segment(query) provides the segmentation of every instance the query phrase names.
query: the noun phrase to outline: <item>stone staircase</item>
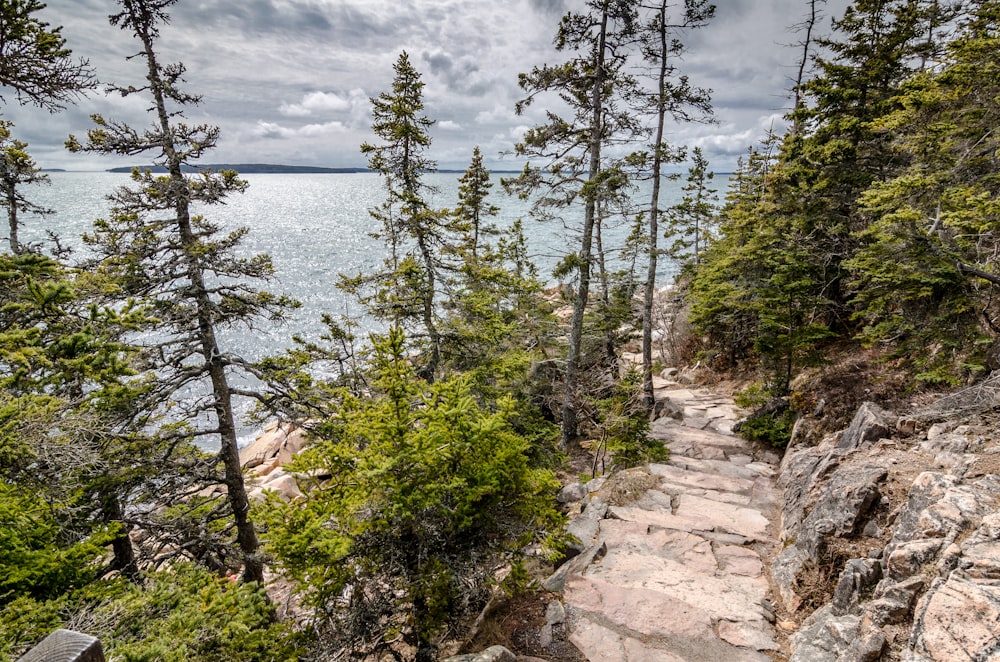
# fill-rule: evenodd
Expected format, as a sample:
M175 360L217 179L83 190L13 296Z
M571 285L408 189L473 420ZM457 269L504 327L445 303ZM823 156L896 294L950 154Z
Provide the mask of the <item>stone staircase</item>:
M731 400L706 390L684 388L660 381L656 398L672 416L654 421L650 435L663 441L672 452L668 462L620 472L588 483L569 528L582 542L583 550L545 583L548 589L562 592L567 636L588 660L635 662L709 661L764 662L779 656L764 560L775 547L773 522L778 518L778 494L773 483L780 459L778 453L732 435L732 426L741 414Z

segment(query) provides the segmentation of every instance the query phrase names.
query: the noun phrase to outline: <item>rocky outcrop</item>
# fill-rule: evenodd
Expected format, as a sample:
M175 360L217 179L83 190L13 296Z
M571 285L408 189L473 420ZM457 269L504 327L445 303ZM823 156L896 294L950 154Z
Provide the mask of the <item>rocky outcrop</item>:
M802 662L904 660L915 662L1000 659L1000 640L996 629L1000 614L1000 477L991 472L1000 449L991 424L961 425L940 421L921 432L921 412L899 418L868 402L860 408L848 429L812 447L793 447L786 452L779 480L782 496L780 537L784 549L772 561L772 576L785 614L799 627L789 640L789 660Z
M257 436L253 442L240 450L240 461L246 472L248 487L248 496L254 500L263 500L266 491L274 492L287 501L295 500L303 496L298 486L297 479L283 468L308 444L308 436L304 429L288 423L272 422L265 426L261 434Z

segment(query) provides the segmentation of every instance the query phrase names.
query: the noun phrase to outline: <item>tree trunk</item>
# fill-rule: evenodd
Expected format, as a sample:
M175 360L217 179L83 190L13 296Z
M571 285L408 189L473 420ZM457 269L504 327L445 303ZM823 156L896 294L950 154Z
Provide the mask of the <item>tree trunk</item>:
M596 192L592 190L586 194L584 221L579 257L580 261L578 286L573 308L566 365L562 412L561 446L565 449L577 433L577 415L575 398L581 355L584 314L586 310L590 284L591 253L595 219ZM604 70L608 15L608 8L606 2L602 11L602 20L596 52L594 80L592 89L589 181L595 181L599 175L601 164L603 95L603 88L606 76Z
M643 384L643 401L647 411L651 413L655 404L655 400L652 377L652 341L653 309L658 261L659 213L659 203L663 158L662 146L667 108L666 90L668 41L666 22L667 0L661 0L659 32L661 57L658 75L657 110L657 123L652 171L653 178L649 222L649 259L643 301L642 334Z
M104 522L108 524L118 523L122 525L122 529L112 542L113 559L111 564L111 568L118 571L133 583L139 583L141 579L131 540L129 536L130 526L125 525L121 502L115 494L108 492L101 494L102 504L102 517Z
M176 221L182 247L185 252L187 275L191 288L190 297L195 306L198 326L197 335L212 387L220 444L219 456L224 468L224 476L228 499L237 530L237 542L242 554L244 565L243 578L245 582L263 582L263 562L259 554L259 543L254 525L249 516L249 503L239 457L231 394L224 363L217 341L212 316L212 304L197 255L198 242L192 229L187 186L173 139L173 135L152 43L152 35L147 31L137 31L144 45L149 70L150 88L155 100L160 129L163 133L163 149L175 203Z

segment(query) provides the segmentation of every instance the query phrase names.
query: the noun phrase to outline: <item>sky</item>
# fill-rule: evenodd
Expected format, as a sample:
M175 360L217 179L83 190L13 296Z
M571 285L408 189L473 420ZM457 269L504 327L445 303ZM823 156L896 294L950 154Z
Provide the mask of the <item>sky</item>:
M517 84L518 74L544 64L556 64L566 58L552 46L559 20L566 11L582 7L582 0L181 0L171 8L172 23L162 28L158 47L162 62L184 62L189 91L203 96L201 105L185 111L187 122L219 125L222 137L216 149L202 160L208 163L273 163L335 167L365 167L358 145L375 140L370 128L370 98L390 88L397 55L405 49L423 78L425 114L433 120L431 156L441 168L464 169L477 145L490 168L518 170L524 163L510 153L526 129L542 121L546 108L557 103L551 98L542 98L517 117L513 106L523 95ZM688 50L679 69L696 85L712 89L716 123L669 126L667 140L676 145L700 146L716 172L731 172L738 158L771 127L779 128L790 103L788 91L799 55L793 44L800 38L791 28L806 17L807 0L717 0L717 13L709 26L682 36ZM94 112L141 127L149 124L146 99L104 94L103 87L56 114L17 105L11 91L0 88L4 98L2 115L15 123L15 136L29 143L29 151L41 167L91 171L147 162L151 159L71 154L62 147L67 135L85 136ZM114 0L48 0L38 17L61 29L75 56L88 59L102 83L142 85L141 62L126 59L138 50L138 43L126 32L111 26L106 18L118 8ZM828 34L831 17L840 14L847 0L827 0L819 29Z

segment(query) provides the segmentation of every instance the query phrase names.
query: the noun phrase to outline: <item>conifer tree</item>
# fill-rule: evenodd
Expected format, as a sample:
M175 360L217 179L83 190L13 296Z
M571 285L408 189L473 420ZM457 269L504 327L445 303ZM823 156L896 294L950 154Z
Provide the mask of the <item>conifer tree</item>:
M180 64L161 65L155 46L174 0L120 0L120 11L110 17L111 24L131 33L142 45L137 56L147 69L144 85L115 87L124 96L147 94L151 100L152 125L143 132L98 114L84 144L71 136L67 144L72 151L133 155L149 153L168 171L160 177L147 170L133 172L133 187L121 187L108 197L112 204L110 218L98 221L87 240L100 256L92 267L110 280L121 299L132 298L147 305L158 320L150 360L156 371L158 386L149 405L155 411L174 401L179 389L202 383L209 393L182 410L193 427L191 435L216 439L229 510L233 518L245 581L263 581L263 560L249 506L238 454L233 398L245 393L231 384L231 373L246 363L223 349L218 338L219 329L248 324L263 318L280 319L290 302L253 288L251 282L270 276L274 272L267 256L240 258L234 254L247 230L243 227L223 235L221 228L195 212L194 205L217 205L230 193L242 191L246 185L233 171L185 176L183 169L215 145L220 132L214 126L191 126L180 120L180 110L200 99L181 90L185 68ZM179 443L189 434L169 430ZM199 427L198 420L211 421Z
M649 168L652 186L648 216L648 264L643 296L642 321L643 395L645 405L650 411L654 403L652 376L652 344L653 308L659 253L661 183L664 177L673 178L663 172L666 165L681 161L682 151L670 147L665 141L667 120L683 121L702 120L711 114L709 91L691 86L686 76L679 75L676 61L683 57L684 45L676 33L705 26L714 14L715 6L704 0L687 0L679 23L671 23L669 0L662 0L649 6L651 15L640 35L640 47L643 58L652 69L655 82L652 91L640 96L645 112L652 115L654 120L653 139L650 150L634 157L643 169Z
M872 223L858 236L863 246L848 264L857 280L855 301L859 317L865 324L861 337L868 342L890 342L900 351L922 350L913 354L922 381L955 381L965 369L996 359L970 355L976 346L987 346L1000 327L993 299L1000 284L995 229L998 216L997 151L1000 147L995 128L1000 117L998 76L1000 57L1000 4L989 0L975 3L960 22L959 36L949 43L940 70L925 70L904 85L898 109L875 122L874 129L894 139L894 145L912 160L901 176L874 185L861 199L862 209Z
M0 4L0 85L13 91L18 103L34 105L54 113L97 83L87 60L74 61L59 27L52 28L35 14L46 7L40 0L8 0Z
M10 251L16 254L24 252L27 247L20 241L18 232L22 223L20 214L30 214L42 216L54 213L50 209L39 206L26 198L23 191L23 185L46 183L50 180L41 170L27 152L27 143L14 138L11 131L14 124L0 119L0 206L6 207L8 219Z
M290 576L298 580L307 605L316 609L315 627L321 646L344 649L361 658L390 652L400 632L419 662L434 660L438 638L481 609L490 586L491 569L539 532L552 531L561 522L550 501L557 483L552 472L533 464L531 442L514 430L514 401L506 397L489 409L477 403L466 376L444 377L431 384L417 377L407 357L404 334L397 327L386 336L373 338L369 391L363 398L342 392L340 410L316 429L323 438L299 454L294 467L313 476L331 476L303 485L307 499L297 503L272 502L263 514L269 521L269 547Z
M508 188L526 197L539 192L533 212L542 219L580 213L579 249L564 260L564 267L577 273L565 366L562 411L562 442L565 446L577 433L578 416L576 394L583 365L584 317L588 307L595 256L594 243L601 201L610 198L623 184L620 170L607 167L604 151L612 143L629 141L641 132L641 128L622 102L634 89L634 80L626 73L627 46L635 37L637 18L635 3L618 0L589 0L582 11L571 11L562 18L555 41L557 49L570 55L565 63L538 67L520 76L519 84L528 96L517 104L516 111L521 114L541 95L548 92L556 93L567 108L565 117L548 110L546 123L530 129L516 148L517 154L546 162L544 166L527 166L518 178L508 181Z
M429 187L422 180L423 173L436 170L436 163L425 155L431 141L428 131L435 122L423 115L423 81L404 50L394 65L395 74L391 91L372 98L373 130L382 144L364 143L360 150L368 156L370 168L383 176L386 189L386 201L369 213L382 224L382 230L374 235L383 239L390 251L382 272L342 278L342 288L360 297L369 314L411 330L420 329L424 337L425 356L420 375L433 381L441 360L441 335L438 329L436 302L441 277L440 270L441 253L449 224L446 215L429 207L425 199Z
M715 173L708 170L709 163L704 157L700 147L695 147L692 154L692 163L682 190L683 198L670 209L670 217L666 232L668 237L674 237L674 243L666 250L672 258L679 261L690 261L694 266L698 264L710 240L713 221L716 213L715 198L716 189L710 188Z

